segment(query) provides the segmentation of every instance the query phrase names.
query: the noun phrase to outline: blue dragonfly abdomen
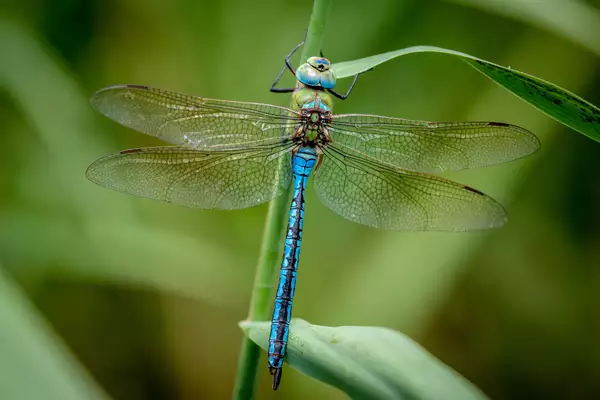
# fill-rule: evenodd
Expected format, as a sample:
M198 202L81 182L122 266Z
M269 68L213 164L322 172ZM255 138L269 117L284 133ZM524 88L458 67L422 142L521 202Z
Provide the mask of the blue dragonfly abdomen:
M301 111L301 122L297 125L295 137L299 144L294 148L291 167L294 185L287 230L284 247L284 251L275 301L273 311L269 338L268 361L269 369L273 377L273 389L277 388L281 378L281 370L288 340L293 298L295 290L296 277L302 240L302 234L304 215L304 194L310 173L320 164L319 142L325 140L327 134L324 122L324 115L331 115L332 99L325 91L306 86L302 81L298 81L296 89L292 97L293 107Z
M318 156L314 148L306 147L300 147L292 159L292 167L294 187L285 242L284 252L275 302L273 311L269 341L269 352L268 363L272 374L276 376L273 382L279 382L288 338L290 321L292 309L292 301L294 296L299 256L302 240L302 234L304 215L304 195L308 179L317 161Z

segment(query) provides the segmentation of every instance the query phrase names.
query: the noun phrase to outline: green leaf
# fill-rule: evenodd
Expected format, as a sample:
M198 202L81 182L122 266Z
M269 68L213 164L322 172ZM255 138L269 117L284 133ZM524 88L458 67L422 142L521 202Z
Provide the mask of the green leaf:
M497 83L556 120L600 143L600 109L588 102L563 88L531 75L456 51L430 46L415 46L360 59L334 64L332 68L338 78L344 78L363 72L392 59L408 54L424 52L432 52L446 54L458 57Z
M287 364L308 375L342 390L354 399L463 399L486 399L485 395L463 377L440 361L408 337L398 332L386 328L349 326L333 327L313 325L301 319L293 319L291 324L286 359ZM246 335L264 349L267 349L270 322L259 322L241 321L240 326Z
M108 399L105 393L96 385L83 368L53 333L13 282L0 271L0 342L0 399L42 399L51 400Z

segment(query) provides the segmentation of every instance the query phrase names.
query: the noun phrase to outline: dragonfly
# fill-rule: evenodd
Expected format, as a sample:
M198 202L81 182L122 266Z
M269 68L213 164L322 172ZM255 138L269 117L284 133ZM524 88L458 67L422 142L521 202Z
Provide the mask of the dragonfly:
M478 190L434 175L438 173L503 163L529 155L540 146L537 137L524 128L500 122L431 122L362 114L333 114L333 98L346 99L357 81L357 74L345 95L335 91L336 77L329 60L323 57L311 57L295 70L290 60L301 42L286 58L284 67L271 87L271 92L292 93L292 105L287 107L258 103L209 99L138 85L123 85L107 87L96 92L91 99L92 105L102 114L125 126L160 139L172 145L129 149L98 159L86 171L87 178L102 186L135 195L202 209L236 210L259 205L287 192L291 183L293 190L278 285L274 302L268 349L268 366L273 379L273 390L279 387L288 338L303 231L305 192L310 176L318 197L325 206L350 221L376 228L403 231L471 231L501 227L506 221L506 212L501 204ZM275 87L287 68L296 77L296 85L290 89Z

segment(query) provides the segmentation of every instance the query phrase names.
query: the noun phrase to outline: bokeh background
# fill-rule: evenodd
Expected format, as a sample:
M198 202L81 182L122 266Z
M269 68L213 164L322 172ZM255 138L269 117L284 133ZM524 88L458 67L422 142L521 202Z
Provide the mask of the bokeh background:
M267 205L236 212L194 210L109 191L86 181L83 171L97 158L121 149L158 144L156 140L113 123L92 110L87 99L99 88L116 83L138 83L207 97L287 105L290 97L267 91L289 50L303 38L313 3L308 1L1 0L0 13L0 399L222 399L231 397L242 334L236 323L246 317ZM323 207L309 187L304 242L294 314L318 325L384 325L408 334L495 399L600 399L600 145L561 125L499 87L462 62L442 55L423 54L400 58L362 76L350 99L336 104L336 112L357 112L429 120L494 120L520 125L539 135L543 149L529 158L503 165L451 174L450 178L469 184L495 197L507 207L510 221L502 230L479 233L401 233L380 231L350 223ZM334 3L323 51L335 63L421 43L459 50L548 79L600 105L600 1L491 1L345 0ZM341 399L345 395L287 367L281 390L272 394L264 361L258 398Z

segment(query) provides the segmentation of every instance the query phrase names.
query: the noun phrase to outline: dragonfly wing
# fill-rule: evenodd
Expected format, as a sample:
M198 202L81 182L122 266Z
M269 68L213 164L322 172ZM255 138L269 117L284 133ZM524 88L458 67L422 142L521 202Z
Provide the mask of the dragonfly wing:
M539 148L539 140L530 132L518 126L492 122L456 122L438 123L376 116L372 115L351 114L334 116L329 130L338 148L348 151L352 150L359 153L364 157L395 167L422 172L437 173L449 170L459 170L502 163L520 158L530 154Z
M490 197L474 189L442 178L420 173L396 169L341 152L332 145L325 149L323 161L315 176L315 188L322 202L330 209L351 221L377 228L407 231L458 231L479 230L500 227L506 222L506 214L502 206Z
M267 202L285 190L289 184L291 177L291 168L283 168L280 175L278 166L280 161L291 165L290 149L283 146L268 150L209 152L182 147L172 147L166 146L142 148L127 150L97 160L86 171L87 178L100 185L116 190L140 196L197 208L210 209L241 209Z
M143 86L131 85L123 85L104 88L94 94L91 100L92 104L98 111L121 124L173 144L208 150L223 150L247 147L268 147L289 139L298 116L291 109L265 104L207 99Z

